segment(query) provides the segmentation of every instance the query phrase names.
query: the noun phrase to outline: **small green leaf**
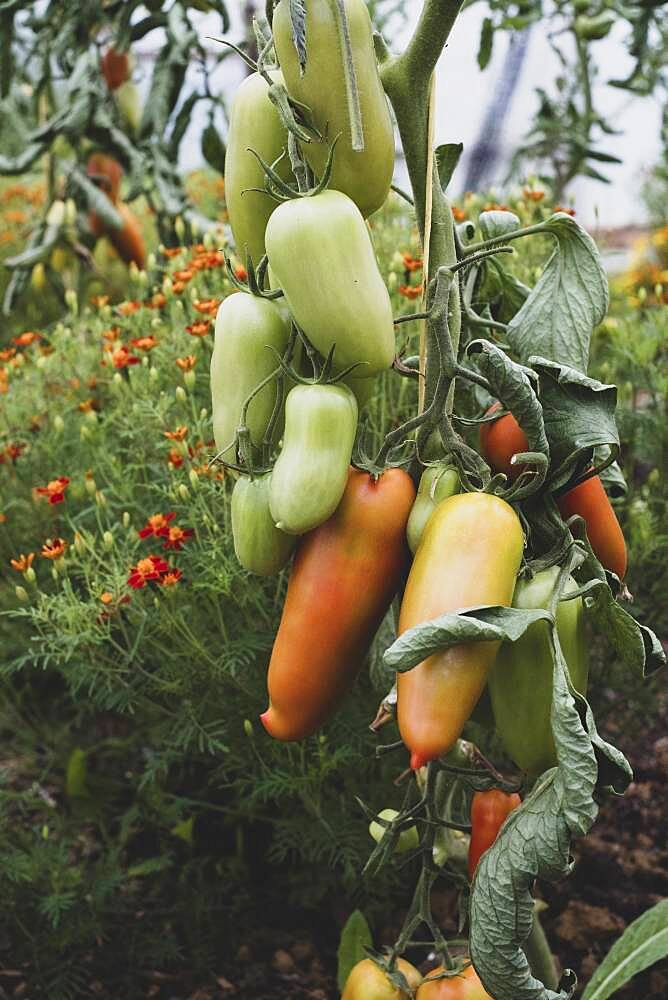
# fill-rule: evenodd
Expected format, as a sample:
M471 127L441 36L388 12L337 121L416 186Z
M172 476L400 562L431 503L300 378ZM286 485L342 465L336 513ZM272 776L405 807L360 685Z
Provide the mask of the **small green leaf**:
M483 211L479 216L478 223L484 240L487 240L500 237L519 228L521 224L519 217L512 212L504 210Z
M171 828L170 832L172 835L181 839L190 845L192 845L193 841L194 821L194 816L191 816L186 819L181 821Z
M634 921L615 943L593 975L582 996L582 1000L606 1000L638 973L668 955L668 900L662 900Z
M86 782L87 772L87 756L85 751L79 748L75 748L71 752L66 765L65 786L66 794L68 798L80 798L87 794Z
M300 72L303 76L306 67L307 59L306 34L306 5L305 0L289 0L289 10L292 33L292 38L298 57L300 68Z
M372 945L371 933L366 919L360 910L355 910L348 919L342 931L337 954L338 960L337 980L339 988L342 992L348 977L353 967L367 956L366 948Z
M661 644L654 632L646 626L639 623L616 601L607 583L599 580L589 582L587 593L588 614L595 620L597 631L605 637L621 660L633 671L644 678L664 666L667 658Z
M483 21L481 32L477 59L479 67L482 71L486 68L490 60L492 53L494 33L494 26L491 18L487 17Z
M435 151L437 170L442 190L445 192L460 159L463 149L463 143L450 143L437 146Z

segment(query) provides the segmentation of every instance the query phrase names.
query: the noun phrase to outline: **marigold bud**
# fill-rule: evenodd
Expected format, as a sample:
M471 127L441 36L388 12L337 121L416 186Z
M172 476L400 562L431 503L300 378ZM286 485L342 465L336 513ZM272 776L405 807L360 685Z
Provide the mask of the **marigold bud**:
M123 525L126 529L130 527L131 521L130 515L128 511L125 511L122 516L122 521Z
M194 490L198 489L199 485L199 477L197 473L193 468L189 472L189 478L191 485Z
M98 490L95 495L95 499L98 506L102 507L106 507L107 503L106 498L103 493L103 492Z
M67 289L64 296L65 302L69 310L76 316L78 312L78 297L76 291L73 289Z
M185 234L185 224L181 216L177 216L174 223L174 230L178 238L179 242L182 242Z
M175 392L175 396L177 401L181 402L185 402L187 396L185 391L182 386L177 386Z
M16 585L15 590L16 596L18 600L24 603L29 600L29 596L25 588L20 585Z
M113 535L111 531L108 530L103 533L103 542L105 549L110 550L113 548L114 543L114 539Z
M254 732L252 724L250 720L246 718L244 721L243 726L245 734L247 737L252 739L254 736Z
M187 501L190 497L190 492L185 484L181 483L178 487L177 491L179 496L183 501Z
M28 567L23 575L25 580L29 583L34 583L36 579L36 575L35 571L32 567Z
M54 431L58 434L62 433L65 425L62 417L59 413L54 416L53 423Z

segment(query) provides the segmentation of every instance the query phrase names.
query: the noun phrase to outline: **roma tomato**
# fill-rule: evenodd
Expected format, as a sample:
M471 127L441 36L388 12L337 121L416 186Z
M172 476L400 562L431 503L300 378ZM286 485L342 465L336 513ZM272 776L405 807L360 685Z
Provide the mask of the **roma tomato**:
M407 528L407 537L409 546L412 552L416 551L429 518L440 502L459 492L460 488L459 476L456 470L441 464L426 467L421 476L418 488L417 496L410 515Z
M490 790L476 792L473 797L471 811L471 821L472 829L468 857L468 877L472 880L482 854L492 846L502 825L510 812L521 804L520 796L516 793L508 794L499 789L488 789Z
M240 420L243 403L255 387L277 367L277 360L271 346L281 354L285 351L290 335L290 323L285 316L271 301L240 291L228 296L220 305L216 318L214 348L211 360L210 372L214 437L219 451L225 449L223 457L233 461L234 457L232 445ZM276 397L276 386L270 383L253 398L246 414L252 444L260 446L272 414Z
M146 251L145 244L139 223L136 217L125 203L119 201L115 206L123 221L123 226L119 229L110 228L106 230L106 236L122 260L126 263L134 262L138 268L143 269L146 261Z
M455 977L433 981L434 976L444 971L444 967L440 966L428 974L417 991L416 1000L494 1000L486 991L473 967L469 966L464 972Z
M128 79L130 72L130 63L128 54L110 46L104 54L101 60L101 67L103 75L110 90L116 90Z
M278 203L267 194L250 189L263 188L265 179L263 169L249 150L254 149L266 162L273 163L281 154L287 143L287 133L273 104L268 95L269 85L259 73L253 73L245 79L236 91L232 102L227 149L225 159L225 196L229 219L237 251L244 262L248 250L256 266L265 252L264 234L268 220ZM284 180L288 181L293 178L287 155L276 168ZM270 73L273 82L282 82L282 75L277 70Z
M530 626L519 640L502 644L488 682L496 727L508 755L534 778L557 763L550 721L553 669L547 622L537 622ZM587 687L588 657L582 597L559 602L556 616L558 636L574 687L584 695ZM552 567L539 573L532 580L521 580L516 584L512 606L525 609L547 608L559 575L559 567ZM567 594L578 588L575 581L570 577L565 589Z
M351 971L347 980L341 1000L411 1000L408 993L395 987L380 968L370 959L364 959L356 964ZM397 961L397 968L404 976L412 991L418 987L422 979L421 975L415 967L400 957Z
M139 131L142 113L142 104L138 88L130 78L113 93L122 120L127 130L132 136L136 136Z
M331 518L299 541L282 616L271 657L268 676L270 707L260 718L270 734L279 740L299 740L314 732L329 718L351 686L366 657L375 634L401 582L409 560L405 536L406 523L416 493L410 476L401 469L389 469L376 480L365 472L351 469L341 503Z
M325 139L321 142L313 141L303 145L305 157L316 174L322 176L333 138L342 133L335 150L330 187L351 197L365 217L380 208L389 193L394 164L394 134L388 106L376 63L370 17L364 0L344 0L359 96L364 145L363 151L353 151L340 35L333 3L328 0L311 0L306 7L306 42L308 57L303 73L292 36L289 0L281 0L273 13L273 32L276 51L290 96L309 107L316 126Z
M523 550L523 535L519 519L511 507L498 497L483 493L464 493L442 501L429 519L411 569L404 594L399 621L398 634L445 613L477 605L510 605ZM500 644L489 642L472 642L458 645L434 654L411 669L397 675L397 715L401 737L411 753L411 767L415 769L450 750L459 736L483 690Z
M370 377L389 367L394 359L394 326L389 294L380 274L366 223L352 200L338 191L325 191L320 194L284 202L273 213L266 228L265 241L270 264L272 282L282 288L292 316L318 351L325 356L335 346L334 364L339 370L356 363L362 363L354 372L356 378Z
M99 185L115 205L118 201L123 171L122 166L112 157L102 153L94 153L89 158L87 164L87 176L96 178Z
M269 510L269 474L255 478L240 477L235 484L231 501L231 521L235 553L241 565L250 572L263 576L275 576L288 562L295 546L295 539L276 528Z
M269 499L271 513L277 527L289 534L301 535L320 525L334 513L344 493L357 426L357 405L353 392L344 385L313 385L296 385L289 392L286 401L283 446L272 473Z
M620 580L624 578L627 567L627 554L625 541L616 515L599 477L594 476L558 497L556 502L564 520L576 514L585 519L589 541L594 552L604 567L616 573ZM510 479L516 478L522 470L522 466L510 466L510 460L513 455L528 449L528 440L511 413L506 415L493 422L481 425L480 433L481 449L494 471L506 473ZM490 414L501 407L501 403L496 403L486 412Z

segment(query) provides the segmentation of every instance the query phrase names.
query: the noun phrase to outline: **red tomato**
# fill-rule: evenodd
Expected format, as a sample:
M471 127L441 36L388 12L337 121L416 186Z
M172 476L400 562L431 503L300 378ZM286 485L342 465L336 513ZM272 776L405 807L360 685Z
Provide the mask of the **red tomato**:
M116 90L128 79L130 71L128 53L118 51L111 45L104 54L101 60L101 69L110 90Z
M494 1000L486 991L472 965L462 973L456 977L434 981L429 981L433 976L444 971L443 967L441 966L429 973L427 978L423 981L417 992L416 1000Z
M472 830L468 858L468 876L472 879L482 854L493 844L503 823L511 811L521 804L520 796L516 793L508 794L499 789L488 790L476 792L473 797L471 812L471 818Z
M112 157L102 153L94 153L89 157L87 165L87 175L103 178L98 184L110 198L115 205L118 201L120 186L123 170L120 164Z

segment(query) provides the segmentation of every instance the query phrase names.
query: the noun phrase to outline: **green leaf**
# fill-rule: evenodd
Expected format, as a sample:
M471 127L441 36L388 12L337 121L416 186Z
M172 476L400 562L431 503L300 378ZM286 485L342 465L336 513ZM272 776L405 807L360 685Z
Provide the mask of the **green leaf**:
M69 174L69 180L79 188L87 199L89 209L97 214L108 228L119 229L123 226L123 220L107 195L96 186L79 168L75 166Z
M435 151L437 169L441 188L445 192L460 159L463 149L463 143L446 143L438 146Z
M662 900L635 920L615 943L595 972L582 995L582 1000L605 1000L626 983L635 975L668 955L668 900Z
M300 72L303 76L306 67L307 59L306 34L306 5L305 0L289 0L289 10L292 33L292 38L298 57L300 68Z
M571 366L581 372L587 371L591 335L595 326L604 318L608 304L608 289L607 280L596 245L587 232L573 219L564 213L558 213L546 222L544 230L556 238L557 245L545 268L541 277L520 310L508 326L507 337L520 360L526 363L531 355L536 355Z
M348 919L342 931L337 954L338 960L337 980L339 988L342 992L348 977L352 969L356 964L367 956L366 948L372 945L371 933L366 919L360 910L355 910Z
M596 580L589 583L587 589L586 602L588 613L594 621L598 632L606 638L616 654L628 667L642 678L650 675L666 664L666 655L659 640L653 631L646 626L639 623L615 600L609 586L604 581Z
M615 461L601 471L600 476L606 491L612 499L624 497L628 491L627 483L619 464Z
M521 224L519 217L512 212L504 210L483 211L478 218L478 224L480 228L483 239L487 240L500 237L519 228Z
M61 230L61 226L49 225L45 228L41 242L35 246L29 246L20 253L4 260L4 266L10 269L31 267L43 259L48 255L58 239Z
M486 68L490 60L492 54L494 33L494 27L492 19L487 16L483 21L481 32L477 59L479 67L482 71Z
M74 748L70 754L67 762L65 778L65 790L68 798L84 797L87 793L86 783L87 771L87 756L85 751L80 748Z
M445 614L431 621L422 623L402 633L385 653L384 660L386 665L401 673L410 669L430 655L464 642L516 640L536 621L553 621L550 613L543 609L518 609L499 606L480 606Z
M201 148L202 154L207 163L214 169L222 174L224 171L226 152L226 148L214 123L210 121L202 133L201 144Z

